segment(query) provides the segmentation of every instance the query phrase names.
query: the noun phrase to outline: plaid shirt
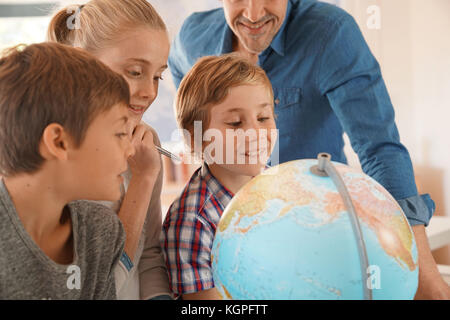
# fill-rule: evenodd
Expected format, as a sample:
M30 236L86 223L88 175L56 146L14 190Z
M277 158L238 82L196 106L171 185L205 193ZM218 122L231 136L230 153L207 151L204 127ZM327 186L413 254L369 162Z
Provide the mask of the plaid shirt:
M213 288L214 286L211 267L211 251L216 227L225 208L232 198L233 193L220 184L218 180L211 174L207 165L203 164L193 175L181 194L173 203L169 209L164 222L161 234L161 242L169 275L171 290L178 295L196 292Z

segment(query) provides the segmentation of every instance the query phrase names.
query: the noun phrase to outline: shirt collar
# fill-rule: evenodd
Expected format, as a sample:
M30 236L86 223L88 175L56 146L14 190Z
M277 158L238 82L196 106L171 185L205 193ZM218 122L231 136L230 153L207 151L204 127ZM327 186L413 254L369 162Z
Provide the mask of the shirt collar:
M285 49L287 28L287 24L289 23L291 11L292 11L292 7L291 0L289 0L287 4L287 8L285 17L282 25L272 41L270 47L278 54L282 56L286 55L285 54Z
M233 32L226 21L225 22L225 27L223 31L222 32L222 37L223 41L220 41L219 44L217 51L220 54L224 54L232 52L233 50L232 44L233 40Z
M234 195L234 194L219 182L212 174L206 162L204 162L200 170L200 174L208 189L215 198L215 199L219 201L223 209L224 209Z
M271 48L277 53L283 57L285 53L286 34L287 24L289 23L292 7L291 0L289 0L287 6L286 15L282 25L272 41L269 47L264 51L260 54L264 55L269 48ZM232 52L233 32L228 25L224 17L225 23L225 27L222 32L222 41L220 41L216 51L220 54L223 54Z

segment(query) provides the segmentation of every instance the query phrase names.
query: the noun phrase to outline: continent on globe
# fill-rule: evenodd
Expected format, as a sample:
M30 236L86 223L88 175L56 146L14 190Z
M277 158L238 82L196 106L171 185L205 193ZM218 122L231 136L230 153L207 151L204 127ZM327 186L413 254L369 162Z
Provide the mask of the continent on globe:
M310 169L317 164L317 160L294 160L268 170L253 179L236 194L223 213L216 232L212 252L212 266L215 285L224 299L364 299L363 286L369 286L374 299L413 299L418 283L418 256L413 234L405 215L393 197L376 181L363 173L345 165L333 162L344 182L352 199L364 237L369 263L368 274L376 286L365 283L360 267L357 243L350 219L342 198L330 177L320 177L311 173Z

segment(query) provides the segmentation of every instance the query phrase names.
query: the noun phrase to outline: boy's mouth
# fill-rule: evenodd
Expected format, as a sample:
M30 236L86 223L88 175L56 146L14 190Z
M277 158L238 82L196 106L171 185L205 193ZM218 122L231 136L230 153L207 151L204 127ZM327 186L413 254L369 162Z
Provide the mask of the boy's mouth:
M262 154L266 155L267 153L267 149L257 149L259 150L254 150L246 151L245 153L241 153L241 155L243 155L247 157L258 157Z

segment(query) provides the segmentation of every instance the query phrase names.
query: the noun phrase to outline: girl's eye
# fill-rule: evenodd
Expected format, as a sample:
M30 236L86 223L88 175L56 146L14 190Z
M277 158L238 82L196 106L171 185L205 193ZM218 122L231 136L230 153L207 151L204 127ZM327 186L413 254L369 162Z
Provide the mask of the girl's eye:
M264 118L259 118L258 121L262 122L266 122L264 121L271 119L268 117L262 117Z
M236 127L240 126L242 123L241 121L237 121L237 122L226 123L226 124L231 126Z
M134 77L138 77L142 75L142 72L140 71L132 70L128 70L127 72L130 76Z
M153 79L156 81L160 81L164 80L162 76L158 76Z

